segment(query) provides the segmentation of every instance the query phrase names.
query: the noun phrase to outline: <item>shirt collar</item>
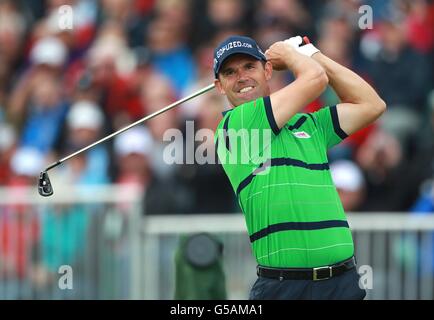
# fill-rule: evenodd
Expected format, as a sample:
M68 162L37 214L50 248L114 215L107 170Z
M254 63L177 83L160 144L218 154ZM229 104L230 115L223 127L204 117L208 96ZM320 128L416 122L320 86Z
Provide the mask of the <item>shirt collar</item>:
M229 109L222 112L223 118L227 113L232 111L232 109Z

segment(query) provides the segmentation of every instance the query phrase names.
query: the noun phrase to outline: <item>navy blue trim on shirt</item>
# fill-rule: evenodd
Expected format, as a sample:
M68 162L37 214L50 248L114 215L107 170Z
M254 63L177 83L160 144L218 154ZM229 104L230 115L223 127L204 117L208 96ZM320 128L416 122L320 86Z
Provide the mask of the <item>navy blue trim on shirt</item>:
M222 116L224 117L227 113L232 111L234 109L228 109L230 110L226 110L222 112Z
M274 115L272 110L271 101L269 96L265 96L267 97L263 97L263 99L265 107L266 114L269 124L275 135L277 135L280 133L280 129L279 129L275 120Z
M326 221L312 222L287 222L283 223L273 224L250 235L250 242L253 243L253 242L269 235L273 233L282 231L299 230L318 230L323 229L340 227L349 228L348 222L343 220L324 220Z
M229 114L225 120L223 127L223 135L225 139L225 145L227 150L230 151L230 141L228 132L228 128L230 115Z
M310 164L300 160L289 158L273 158L275 159L271 159L271 166L294 166L304 168L310 170L329 170L329 165L328 163Z
M331 106L330 109L333 125L335 133L343 140L349 136L341 129L338 116L336 104L335 106Z
M254 174L251 174L243 180L239 185L236 191L237 196L239 196L240 192L251 183L251 182L255 176Z
M303 117L300 117L294 125L292 125L288 126L289 131L290 130L299 129L304 123L307 119L307 117L305 116L301 116Z
M225 119L225 121L223 127L223 136L225 139L226 148L230 151L229 137L227 131L228 127L228 123L230 115ZM227 113L231 112L234 109L230 109L222 112L223 117L225 117ZM218 148L218 136L215 143L216 149Z
M276 158L266 161L268 162L263 163L251 174L244 179L239 185L236 192L237 196L239 196L240 192L246 187L250 184L254 177L260 172L264 171L266 166L293 166L303 168L309 170L329 170L329 164L327 163L309 164L304 162L300 160L289 158Z
M317 126L316 122L312 114L310 113L306 114L311 118L315 126L316 128Z

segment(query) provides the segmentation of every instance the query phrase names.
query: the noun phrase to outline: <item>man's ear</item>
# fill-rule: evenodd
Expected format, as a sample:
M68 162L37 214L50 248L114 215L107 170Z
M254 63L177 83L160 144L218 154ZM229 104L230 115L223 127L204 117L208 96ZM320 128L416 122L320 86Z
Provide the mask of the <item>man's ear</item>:
M214 82L215 85L217 89L220 93L220 94L225 95L226 95L225 91L223 90L222 85L219 79L215 79Z
M267 61L264 66L265 72L265 77L267 81L271 79L273 71L273 67L271 63L272 62Z

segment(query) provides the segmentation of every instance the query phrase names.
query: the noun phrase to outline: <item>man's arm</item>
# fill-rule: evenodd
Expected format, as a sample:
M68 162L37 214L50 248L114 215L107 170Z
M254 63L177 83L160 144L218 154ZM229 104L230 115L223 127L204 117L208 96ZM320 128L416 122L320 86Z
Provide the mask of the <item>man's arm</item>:
M279 129L283 127L292 117L308 104L318 97L325 89L328 83L326 72L319 63L312 59L299 53L287 43L280 41L272 45L265 53L268 61L271 62L275 70L283 70L288 69L292 71L296 78L291 84L272 94L270 97L274 118Z
M329 79L329 83L341 100L341 103L337 105L337 112L341 129L348 135L349 135L365 127L373 122L381 116L386 111L386 104L369 84L354 72L346 68L319 52L312 56L313 60L317 61L325 70Z

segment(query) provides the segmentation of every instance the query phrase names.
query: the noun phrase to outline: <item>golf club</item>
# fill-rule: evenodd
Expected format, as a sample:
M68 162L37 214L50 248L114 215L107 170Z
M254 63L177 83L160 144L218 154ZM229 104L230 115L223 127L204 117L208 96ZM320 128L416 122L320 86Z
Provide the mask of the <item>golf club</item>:
M53 195L53 188L50 181L47 171L51 170L67 160L91 148L116 136L133 127L157 116L183 103L188 101L209 91L213 89L216 85L212 84L199 90L194 93L171 104L131 124L101 139L71 154L48 166L45 170L40 173L38 184L38 190L40 195L46 197Z

